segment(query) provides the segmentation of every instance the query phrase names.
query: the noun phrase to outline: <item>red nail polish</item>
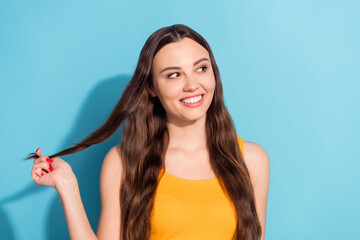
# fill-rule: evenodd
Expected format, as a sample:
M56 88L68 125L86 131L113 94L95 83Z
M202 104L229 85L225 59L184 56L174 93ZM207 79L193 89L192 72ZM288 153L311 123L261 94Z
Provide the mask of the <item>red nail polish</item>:
M51 166L49 166L49 171L51 172L53 170Z
M42 172L41 176L43 176L45 174Z
M50 163L54 162L53 161L52 159L48 158L46 158L46 161Z
M40 148L38 148L35 152L37 155L37 151L38 152Z

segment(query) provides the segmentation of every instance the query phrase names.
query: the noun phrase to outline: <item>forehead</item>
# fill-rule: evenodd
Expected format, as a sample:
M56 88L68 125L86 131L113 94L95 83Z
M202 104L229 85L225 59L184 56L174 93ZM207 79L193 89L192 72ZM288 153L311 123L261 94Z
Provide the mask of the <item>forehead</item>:
M171 66L177 66L191 64L200 58L205 57L209 58L209 54L207 50L201 45L195 41L189 38L184 38L179 41L168 44L163 47L158 51L153 60L153 64L154 68L161 68Z

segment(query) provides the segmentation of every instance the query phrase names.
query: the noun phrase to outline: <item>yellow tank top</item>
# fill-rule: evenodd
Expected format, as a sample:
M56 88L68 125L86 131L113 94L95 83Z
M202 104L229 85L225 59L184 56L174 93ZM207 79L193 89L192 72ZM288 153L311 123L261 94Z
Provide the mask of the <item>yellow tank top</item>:
M201 180L193 180L180 178L172 175L162 169L160 175L164 173L161 178L155 195L153 211L151 217L151 233L150 240L200 240L204 239L209 240L222 240L231 239L236 229L236 212L229 200L225 195L219 183L217 178ZM243 156L243 139L237 136L240 149Z

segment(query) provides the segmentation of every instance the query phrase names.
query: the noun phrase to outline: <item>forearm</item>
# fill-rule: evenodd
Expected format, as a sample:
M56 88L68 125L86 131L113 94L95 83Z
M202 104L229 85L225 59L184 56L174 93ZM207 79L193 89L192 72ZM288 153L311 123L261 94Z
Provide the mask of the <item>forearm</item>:
M71 184L67 183L56 189L58 194L64 211L69 233L70 239L75 240L81 240L85 239L94 240L98 240L90 225L81 199L80 192L77 181L75 179Z

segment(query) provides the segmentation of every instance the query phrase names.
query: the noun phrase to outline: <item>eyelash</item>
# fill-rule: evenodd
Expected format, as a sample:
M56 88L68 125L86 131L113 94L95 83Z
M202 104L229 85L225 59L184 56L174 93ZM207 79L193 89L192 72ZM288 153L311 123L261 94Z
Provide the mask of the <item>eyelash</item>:
M205 69L201 72L205 72L207 70L207 66L203 66L198 68L202 68ZM167 77L171 79L170 76L171 76L176 73L178 74L178 72L173 72L175 73L168 74Z

